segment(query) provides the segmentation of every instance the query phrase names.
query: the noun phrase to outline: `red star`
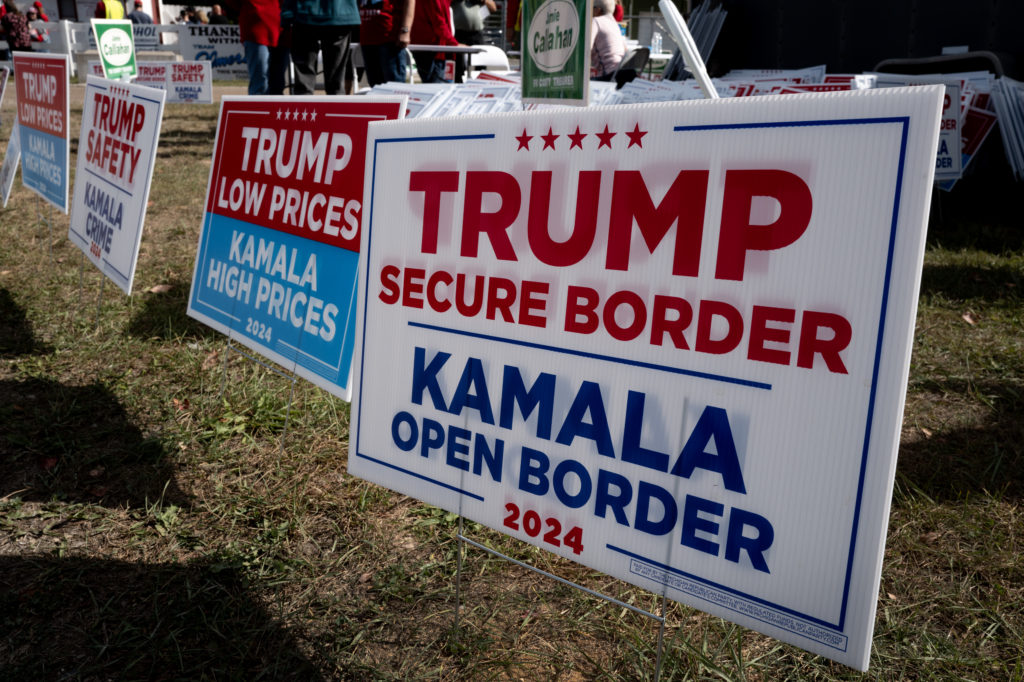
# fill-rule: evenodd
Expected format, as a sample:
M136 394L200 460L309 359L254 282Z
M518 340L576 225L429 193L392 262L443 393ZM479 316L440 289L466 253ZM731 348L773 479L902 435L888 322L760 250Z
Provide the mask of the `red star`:
M633 131L627 131L625 134L629 137L630 141L627 148L631 147L635 145L642 148L642 139L647 133L647 131L640 131L638 123L637 123Z
M586 133L581 133L577 125L575 133L567 134L571 141L570 149L577 147L582 149L582 140L586 137Z
M555 142L559 136L554 134L551 127L549 127L549 131L547 135L543 135L541 136L544 141L543 149L555 149Z
M595 133L600 141L598 147L599 150L602 146L606 146L611 149L611 139L617 134L613 132L609 132L608 126L606 124L603 132Z
M533 136L526 135L526 131L524 127L523 133L515 138L519 143L517 150L525 149L529 150L529 143Z

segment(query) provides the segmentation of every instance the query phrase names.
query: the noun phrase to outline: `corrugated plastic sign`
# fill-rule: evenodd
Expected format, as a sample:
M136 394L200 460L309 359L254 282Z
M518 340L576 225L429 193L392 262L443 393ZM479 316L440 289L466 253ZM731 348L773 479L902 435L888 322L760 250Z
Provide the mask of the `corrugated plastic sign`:
M457 131L444 119L370 125L353 419L348 471L635 584L860 669L867 667L909 361L942 101L942 87L724 100L458 119Z
M305 97L225 97L222 101L204 215L187 313L347 401L351 392L351 361L353 352L366 134L369 121L401 118L404 113L404 97L369 97L349 98L313 96Z
M129 296L131 292L141 242L164 107L165 92L141 85L114 81L90 75L87 79L77 160L76 177L69 228L69 239L89 257L90 261Z
M37 53L14 52L12 56L16 83L19 128L21 137L22 163L22 183L65 214L68 210L68 193L69 145L68 56Z

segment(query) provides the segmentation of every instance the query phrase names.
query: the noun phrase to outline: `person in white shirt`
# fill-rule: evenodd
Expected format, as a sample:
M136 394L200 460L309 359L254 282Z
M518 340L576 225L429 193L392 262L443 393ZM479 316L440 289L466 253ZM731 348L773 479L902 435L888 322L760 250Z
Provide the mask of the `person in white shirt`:
M594 0L590 50L591 48L591 68L592 78L599 80L610 80L626 52L625 40L613 15L616 0Z

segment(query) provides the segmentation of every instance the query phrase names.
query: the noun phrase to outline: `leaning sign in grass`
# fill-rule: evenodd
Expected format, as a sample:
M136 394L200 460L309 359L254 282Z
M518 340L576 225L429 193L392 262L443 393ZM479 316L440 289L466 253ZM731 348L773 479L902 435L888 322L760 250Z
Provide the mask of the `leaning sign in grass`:
M69 76L68 57L64 55L41 54L14 52L13 58L18 106L18 120L21 139L22 161L22 181L25 186L65 213L68 211L69 165L68 125L69 117Z
M369 121L401 118L404 114L404 97L345 98L314 97L222 98L202 229L187 313L342 398L350 400L356 302L355 295L362 208L366 129Z
M909 361L942 96L941 87L859 93L723 100L570 112L540 112L513 118L462 118L455 133L445 121L371 125L364 234L350 472L462 515L607 573L863 670L867 666Z
M2 106L5 93L10 72L10 66L0 67L0 106Z
M91 75L87 77L76 170L76 180L69 226L69 239L84 252L96 267L130 296L138 256L164 107L165 91L144 86L113 81Z
M7 142L6 149L0 169L0 203L6 208L21 155L20 144L20 137L17 120L12 127L11 135Z

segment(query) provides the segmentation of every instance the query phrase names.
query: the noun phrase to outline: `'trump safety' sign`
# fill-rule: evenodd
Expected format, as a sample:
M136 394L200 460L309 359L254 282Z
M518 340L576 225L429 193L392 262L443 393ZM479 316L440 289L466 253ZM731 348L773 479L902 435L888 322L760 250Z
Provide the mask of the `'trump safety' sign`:
M356 302L355 290L359 256L366 132L369 121L401 118L404 113L404 97L347 98L314 96L282 98L226 97L222 100L204 217L187 313L344 399L350 400Z
M942 95L936 87L854 93L708 101L484 118L460 117L457 132L444 120L370 125L353 427L349 448L349 471L648 589L861 669L867 666L914 323Z
M123 83L90 75L87 79L76 170L76 178L68 238L89 257L90 261L130 296L146 212L164 106L165 92L140 85Z
M68 57L64 55L14 52L13 56L18 104L18 119L21 138L23 184L66 214L68 210L69 131L68 70Z

